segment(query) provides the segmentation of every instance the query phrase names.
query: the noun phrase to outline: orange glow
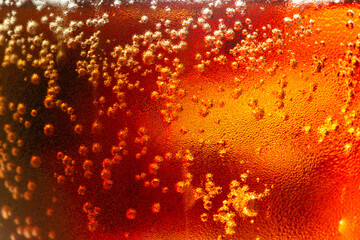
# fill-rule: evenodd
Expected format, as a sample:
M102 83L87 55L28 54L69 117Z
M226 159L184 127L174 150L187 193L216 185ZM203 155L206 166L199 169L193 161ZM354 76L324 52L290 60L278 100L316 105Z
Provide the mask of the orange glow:
M8 239L52 239L71 240L94 239L245 239L309 239L356 240L360 234L360 119L359 115L360 43L360 9L358 4L341 4L313 1L297 1L264 3L248 1L197 3L160 3L156 6L146 3L112 3L105 1L100 7L84 2L84 7L67 12L55 6L35 11L35 6L5 7L0 10L0 227Z

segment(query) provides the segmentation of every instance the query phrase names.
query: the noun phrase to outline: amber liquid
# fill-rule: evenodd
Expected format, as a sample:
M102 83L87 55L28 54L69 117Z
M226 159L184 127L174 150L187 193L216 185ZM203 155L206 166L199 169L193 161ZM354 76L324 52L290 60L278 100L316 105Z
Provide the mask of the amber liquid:
M19 7L5 6L0 10L0 185L0 239L56 239L67 240L90 239L347 239L359 239L360 232L359 151L360 131L359 116L359 90L360 12L358 4L312 3L258 3L237 1L229 3L157 3L156 8L149 3L117 4L106 2L99 5L86 3L73 9L56 5L40 8L27 3Z

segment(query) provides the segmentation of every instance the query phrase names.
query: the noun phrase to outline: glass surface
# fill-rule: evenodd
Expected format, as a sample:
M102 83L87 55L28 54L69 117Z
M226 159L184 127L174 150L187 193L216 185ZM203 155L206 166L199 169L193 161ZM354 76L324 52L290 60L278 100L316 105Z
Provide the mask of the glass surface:
M75 240L100 239L112 240L119 239L228 239L261 240L304 239L358 240L360 235L360 123L359 119L360 39L360 4L351 2L330 1L143 1L84 1L68 0L48 1L35 0L31 1L1 1L0 20L0 240L45 239Z

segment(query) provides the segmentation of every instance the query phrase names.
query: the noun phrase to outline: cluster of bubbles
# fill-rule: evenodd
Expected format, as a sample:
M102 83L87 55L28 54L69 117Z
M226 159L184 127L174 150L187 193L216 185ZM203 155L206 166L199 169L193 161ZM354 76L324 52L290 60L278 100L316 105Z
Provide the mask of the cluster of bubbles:
M137 23L144 31L132 35L129 43L112 45L112 39L102 39L102 29L111 23L112 16L108 13L97 14L84 20L70 19L68 11L80 8L81 2L70 1L54 1L52 8L64 7L68 10L64 13L45 13L38 19L21 22L16 10L9 10L0 22L0 44L3 55L1 68L22 72L21 84L27 88L35 90L41 100L41 106L17 101L3 92L7 85L0 86L0 114L5 136L0 141L0 178L14 201L21 199L31 202L38 183L35 179L23 177L24 168L30 167L39 172L47 162L56 160L60 167L52 174L56 183L55 189L73 185L82 202L82 211L87 217L87 227L90 232L95 232L101 224L99 217L103 210L99 203L91 200L94 192L89 182L101 180L101 191L110 192L116 188L115 171L130 160L145 162L146 170L136 172L131 179L154 192L160 190L162 194L181 194L190 201L185 203L186 210L194 207L197 200L202 200L204 211L199 217L202 222L213 221L224 225L225 235L235 235L237 226L235 216L252 217L257 216L257 203L271 194L268 186L262 193L251 192L250 187L235 180L231 181L227 194L220 207L216 211L213 202L226 192L224 187L215 185L213 173L207 173L202 186L196 187L190 170L196 159L190 149L172 150L165 153L148 154L153 138L150 130L141 125L135 129L126 125L126 117L131 117L134 110L130 107L133 96L143 96L157 105L164 127L168 127L178 119L184 109L184 99L191 98L192 103L201 105L197 114L203 118L208 118L215 106L225 107L225 101L214 102L213 98L203 99L196 95L188 96L181 78L189 72L204 76L214 65L240 72L232 81L231 98L235 101L240 100L246 91L243 87L246 74L264 72L270 77L275 76L283 66L278 61L269 61L268 56L274 54L281 57L286 40L293 41L310 37L321 32L312 18L307 23L299 13L284 18L282 27L275 27L268 24L259 28L246 14L246 3L240 0L227 4L219 0L210 3L200 11L198 16L185 17L179 22L164 18L152 24L152 18L147 15L137 16ZM41 116L54 114L59 112L63 113L70 123L72 132L77 140L73 151L66 149L44 158L42 153L30 153L25 162L22 157L28 150L24 148L24 130L32 131L34 125L42 124L41 131L35 130L39 136L51 141L62 133L62 125L50 117L45 123ZM349 110L355 98L356 81L352 79L359 65L360 35L358 35L338 63L337 77L346 79L348 94L343 111L348 133L360 139L360 129L354 126L357 118L357 112ZM95 111L88 125L79 116L74 103L64 100L62 87L67 80L60 74L68 63L74 62L73 70L77 77L71 81L85 81L93 93L90 105ZM10 234L12 240L22 235L25 239L46 239L29 215L20 220L10 204L2 204L1 216L4 221L13 220L17 231ZM182 177L171 187L161 177L164 164L177 161L181 165ZM280 77L275 94L277 100L275 106L278 110L284 109L288 92L288 83L285 74ZM249 112L257 122L267 117L264 103L251 96L247 102ZM328 135L339 130L339 121L329 116L318 129L319 142L323 142ZM198 34L205 46L200 51L189 55L190 63L181 56L188 54L189 48L193 49L189 40L192 34ZM311 65L313 74L321 73L326 66L328 56L314 54ZM122 217L130 221L135 221L140 216L136 207L127 206ZM154 200L147 209L155 215L162 211L164 203ZM218 140L219 157L225 158L228 148L226 140ZM299 67L296 54L290 51L288 65L296 71ZM51 4L47 1L32 0L38 10L45 10ZM23 7L26 1L5 1L4 7ZM107 137L111 131L115 131L116 135L108 148L102 138ZM134 2L125 3L116 0L110 4L115 7L131 6ZM53 216L52 204L57 200L54 192L51 205L44 214L49 217ZM118 121L121 128L110 129L106 121ZM308 98L309 102L319 86L312 84ZM47 229L47 238L56 239L55 230ZM344 151L353 152L353 146L350 141L344 145ZM354 21L350 19L345 26L350 29L354 29ZM213 16L224 5L221 19ZM157 1L152 1L149 9L158 10ZM312 132L312 126L308 125L302 128L305 133ZM349 9L346 15L353 20L355 14ZM225 92L226 86L221 85L217 88L219 93ZM240 176L240 181L245 182L249 172ZM189 129L181 128L180 133L189 135ZM155 79L149 90L145 87L151 79ZM166 5L164 14L169 14L173 11ZM102 47L106 45L112 47L108 54ZM283 112L282 119L287 121L289 116ZM202 137L198 143L203 146L205 141ZM265 80L261 78L259 87L263 85ZM79 56L71 56L75 51Z

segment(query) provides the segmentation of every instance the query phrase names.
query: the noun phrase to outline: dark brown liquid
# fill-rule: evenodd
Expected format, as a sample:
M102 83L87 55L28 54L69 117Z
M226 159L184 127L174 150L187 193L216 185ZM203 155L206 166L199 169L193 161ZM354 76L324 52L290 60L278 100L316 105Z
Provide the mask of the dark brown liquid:
M123 4L118 8L107 2L99 6L85 5L69 12L58 6L45 7L40 11L30 4L19 7L5 7L1 9L0 84L0 239L13 239L224 239L357 239L360 232L359 151L360 132L358 91L360 36L360 12L356 4L331 4L251 3L225 3L218 7L202 3L159 3L154 11L149 4Z

